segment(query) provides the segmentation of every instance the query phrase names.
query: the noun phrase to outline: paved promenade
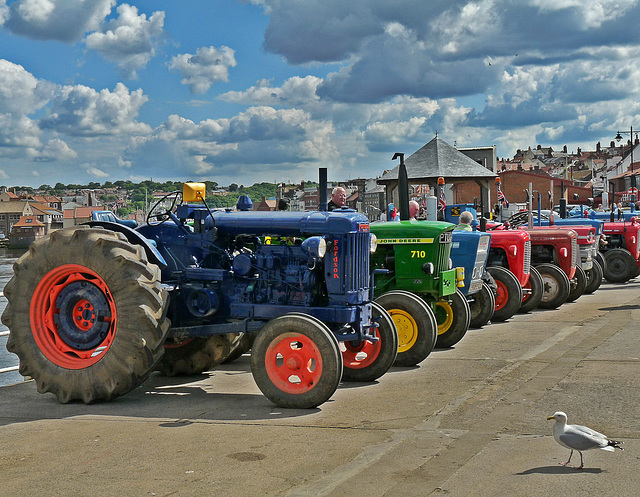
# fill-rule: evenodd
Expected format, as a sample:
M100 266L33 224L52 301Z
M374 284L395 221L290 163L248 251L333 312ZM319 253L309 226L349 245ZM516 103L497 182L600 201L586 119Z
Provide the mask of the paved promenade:
M314 410L286 410L274 407L261 394L252 380L247 356L203 376L170 380L153 375L144 385L111 403L59 405L52 395L37 395L33 381L0 388L0 497L65 496L188 496L377 497L458 496L462 497L567 496L632 497L640 486L640 280L622 285L603 284L599 291L552 311L537 311L469 332L455 348L436 351L416 368L395 368L372 384L342 384L331 400ZM558 465L570 455L552 437L552 422L545 419L559 409L568 413L570 423L587 425L625 443L623 452L586 451L583 471ZM571 461L580 464L577 452Z

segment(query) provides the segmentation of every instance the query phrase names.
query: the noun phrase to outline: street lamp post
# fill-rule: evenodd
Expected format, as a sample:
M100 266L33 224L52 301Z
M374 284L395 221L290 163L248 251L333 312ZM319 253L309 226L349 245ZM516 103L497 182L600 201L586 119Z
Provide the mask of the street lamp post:
M631 204L635 207L636 196L635 193L636 184L636 180L634 172L633 157L634 142L633 135L633 127L631 126L629 131L618 131L615 140L619 142L622 140L622 134L629 134L630 138L630 146L631 144L630 153L631 175Z

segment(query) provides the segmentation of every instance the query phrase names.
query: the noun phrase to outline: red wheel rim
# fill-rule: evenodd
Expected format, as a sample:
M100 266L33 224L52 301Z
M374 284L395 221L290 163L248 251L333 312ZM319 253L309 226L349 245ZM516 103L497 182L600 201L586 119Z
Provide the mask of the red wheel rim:
M374 363L380 353L381 347L381 338L376 343L369 340L364 340L356 345L352 342L344 342L345 349L342 353L344 367L352 369L364 369ZM380 336L377 330L373 333L376 337Z
M116 305L106 283L98 274L86 267L75 264L67 264L55 268L45 275L37 285L31 301L30 312L30 324L35 341L41 352L54 364L67 369L80 369L88 367L96 363L102 358L113 342L117 323Z
M497 287L497 294L495 300L496 301L495 310L499 310L503 308L507 304L509 295L506 286L501 281L496 281Z
M293 333L286 333L279 336L270 343L265 355L265 365L266 371L272 383L283 392L291 394L301 394L310 391L318 382L322 375L323 363L320 351L314 342L305 335Z

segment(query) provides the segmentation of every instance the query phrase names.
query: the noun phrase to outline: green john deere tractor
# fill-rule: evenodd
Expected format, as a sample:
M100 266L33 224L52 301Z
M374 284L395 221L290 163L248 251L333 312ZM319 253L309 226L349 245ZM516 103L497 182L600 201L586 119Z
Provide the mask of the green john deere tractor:
M464 284L464 270L452 268L450 256L453 230L456 226L447 222L410 220L395 222L375 222L370 225L371 232L376 235L378 246L376 252L371 255L371 267L378 270L374 282L374 293L377 302L385 308L395 322L399 337L399 349L395 364L403 366L415 365L425 359L435 347L448 347L459 341L467 331L470 321L470 311L467 300L457 287Z

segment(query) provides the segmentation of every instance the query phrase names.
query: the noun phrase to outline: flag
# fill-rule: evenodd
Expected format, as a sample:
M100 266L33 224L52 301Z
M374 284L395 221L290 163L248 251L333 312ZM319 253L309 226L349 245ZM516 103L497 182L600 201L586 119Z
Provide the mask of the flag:
M502 192L500 184L498 184L497 187L497 198L498 202L502 204L504 207L508 208L509 204L503 192Z
M444 187L442 187L441 190L440 196L438 202L438 211L444 211L446 207L446 200L445 196Z

